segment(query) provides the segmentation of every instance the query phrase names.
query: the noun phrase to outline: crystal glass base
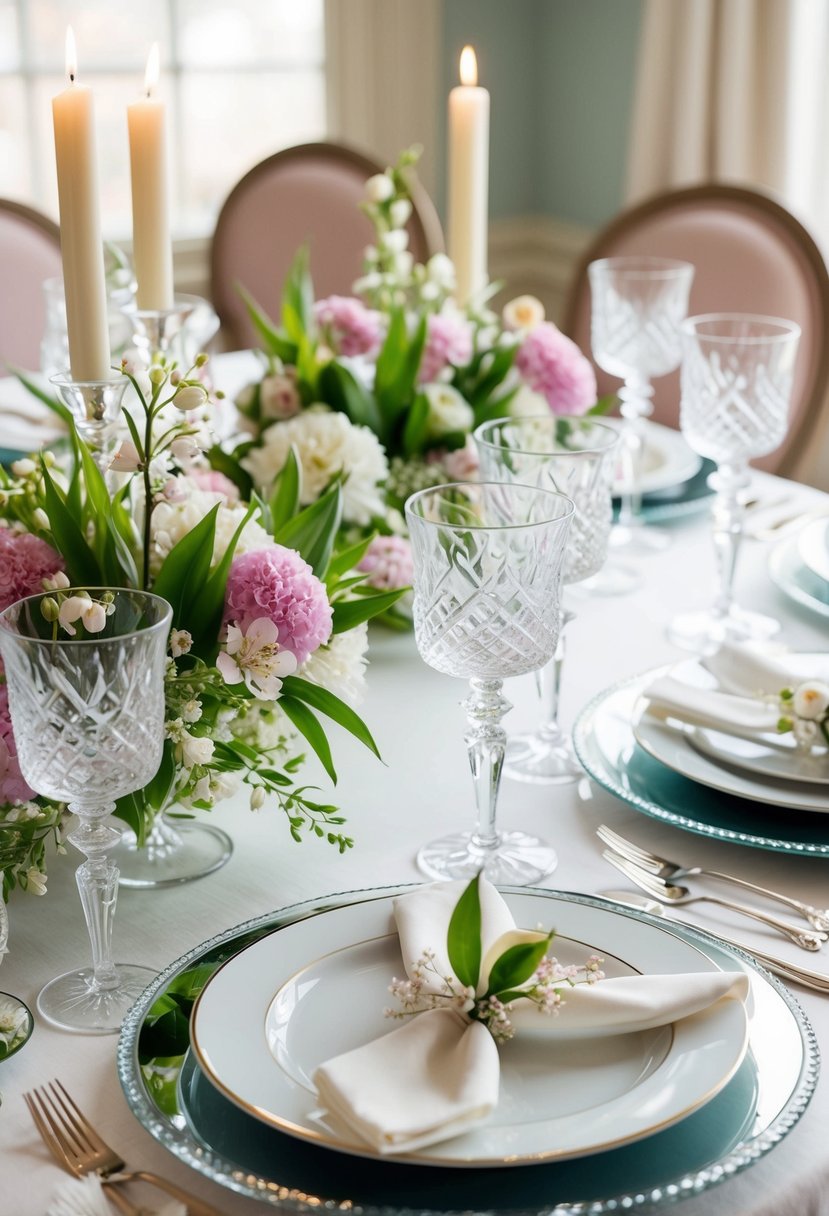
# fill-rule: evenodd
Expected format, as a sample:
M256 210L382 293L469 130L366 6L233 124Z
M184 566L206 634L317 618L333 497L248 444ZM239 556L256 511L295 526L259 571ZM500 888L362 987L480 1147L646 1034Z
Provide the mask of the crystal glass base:
M120 841L109 853L120 869L119 885L128 888L149 889L171 886L199 879L221 868L232 857L233 843L227 833L211 825L196 823L173 824L162 816L156 823L145 847L138 848L134 832L124 832Z
M573 586L572 591L577 594L582 591L592 594L611 596L628 594L640 588L644 581L642 575L631 567L615 561L609 560L596 575Z
M619 523L612 528L609 539L609 545L612 550L621 551L626 555L635 556L646 556L666 550L671 543L669 534L664 530L645 525L641 523L630 526Z
M668 639L680 648L703 654L714 654L724 642L761 641L773 636L781 629L780 622L768 616L734 607L725 615L716 615L711 612L688 613L675 618L667 630Z
M45 985L37 999L37 1009L44 1019L60 1029L87 1034L106 1034L117 1033L126 1014L147 986L156 978L157 972L149 968L132 964L114 964L119 983L115 988L95 989L93 968L89 967L65 973L55 978Z
M576 758L570 738L561 730L552 735L526 733L511 737L507 745L503 772L506 777L521 781L540 784L556 784L572 782L582 778L584 771Z
M482 870L486 878L495 885L533 885L555 869L558 859L553 848L538 838L519 831L499 834L499 844L494 849L481 849L472 833L457 833L432 842L420 849L416 859L418 868L430 878L438 880L470 879Z

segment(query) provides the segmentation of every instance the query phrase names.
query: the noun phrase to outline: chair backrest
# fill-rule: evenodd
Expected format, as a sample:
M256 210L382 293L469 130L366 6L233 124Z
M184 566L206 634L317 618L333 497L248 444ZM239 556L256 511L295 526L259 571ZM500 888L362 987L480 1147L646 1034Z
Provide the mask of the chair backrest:
M590 292L586 267L597 258L632 255L650 255L685 259L696 266L689 307L691 316L707 312L734 311L767 315L796 321L802 329L793 391L789 431L785 442L773 453L754 462L757 466L786 475L797 465L819 423L829 380L829 276L822 253L802 224L774 199L747 188L718 184L709 184L660 194L624 212L600 232L582 258L573 279L565 314L564 329L586 353L590 351ZM679 414L678 372L654 381L654 419L676 428ZM617 391L620 383L597 369L600 393Z
M41 213L20 203L0 198L0 374L6 374L7 363L31 370L40 367L40 343L44 330L46 313L43 281L62 274L59 228L57 224Z
M333 143L312 143L282 150L255 166L236 184L220 210L211 249L211 290L213 303L222 323L225 345L233 349L255 345L255 334L235 286L240 282L274 319L278 319L283 282L299 246L309 245L311 270L317 299L333 294L350 295L353 283L362 273L364 247L372 242L373 228L359 207L367 178L383 171L384 166L348 147ZM410 248L418 262L444 247L436 211L424 189L415 182L412 194L413 212L408 224Z

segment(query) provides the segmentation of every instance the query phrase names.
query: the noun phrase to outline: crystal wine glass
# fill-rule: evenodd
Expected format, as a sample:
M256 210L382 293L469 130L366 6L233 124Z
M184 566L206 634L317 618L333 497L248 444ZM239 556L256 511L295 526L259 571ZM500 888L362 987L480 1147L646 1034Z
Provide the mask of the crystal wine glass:
M417 646L424 661L440 672L470 680L471 695L464 703L470 725L466 738L479 818L474 832L455 834L423 846L417 857L419 868L434 879L467 879L482 870L492 882L523 885L536 882L556 866L556 853L547 843L525 833L496 831L496 804L507 737L500 721L511 706L501 693L504 678L536 671L550 661L557 647L560 621L560 586L573 505L567 497L545 489L505 482L448 484L421 491L406 501L406 516L411 539L415 574L413 614Z
M612 486L619 435L615 429L590 418L545 416L498 420L485 423L474 432L483 480L516 482L562 493L573 499L575 510L567 544L562 582L567 586L591 578L601 569L606 557L612 517ZM506 748L505 775L538 784L574 781L583 775L568 734L558 724L558 710L564 651L564 630L575 614L561 609L559 643L553 660L537 673L546 718L535 732L510 737Z
M666 258L634 256L602 259L587 267L591 289L591 347L596 362L604 371L625 381L620 393L621 401L624 484L618 523L610 543L636 554L664 548L668 541L662 533L644 529L641 507L641 477L645 438L643 422L653 411L651 378L668 374L679 366L681 357L679 325L686 315L694 268L690 263Z
M767 616L739 608L733 600L733 581L743 522L744 491L749 482L748 460L775 450L785 437L800 328L789 320L735 313L718 313L688 318L682 325L683 354L681 377L680 427L691 449L715 461L718 467L710 482L717 493L712 515L717 569L717 590L711 610L680 615L669 627L668 638L681 647L703 653L713 653L724 641L758 640L769 637L780 628L779 622Z
M105 822L119 797L146 786L158 769L163 747L165 658L172 613L169 603L157 596L140 591L89 589L88 594L99 601L111 597L109 614L101 631L89 633L78 623L75 636L65 636L45 604L51 592L22 599L0 613L0 645L8 687L10 711L22 774L34 791L57 801L67 801L78 822L67 838L87 858L77 869L76 878L92 948L93 966L61 974L43 987L37 1007L47 1020L63 1029L96 1034L118 1031L124 1014L155 973L146 967L112 962L111 944L119 871L105 854L121 833ZM69 590L66 595L87 594Z

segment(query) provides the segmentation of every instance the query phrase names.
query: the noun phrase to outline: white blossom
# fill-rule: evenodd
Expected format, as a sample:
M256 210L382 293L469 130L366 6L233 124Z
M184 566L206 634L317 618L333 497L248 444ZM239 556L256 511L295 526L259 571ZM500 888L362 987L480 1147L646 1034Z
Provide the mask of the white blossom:
M504 323L508 329L515 331L528 331L534 328L545 320L545 310L541 300L531 295L522 295L511 300L504 306L502 315Z
M431 439L437 439L446 434L468 432L474 424L474 414L470 405L455 388L447 384L433 383L424 386L422 390L429 405L426 428L426 436Z
M200 522L216 504L220 503L216 518L216 528L212 566L220 561L246 512L245 506L226 506L223 494L216 492L193 489L184 501L178 503L160 502L153 512L151 524L152 545L151 568L156 571L172 548ZM240 536L235 552L240 555L250 551L270 547L273 542L266 530L255 519L249 519Z
M387 174L383 173L374 175L367 180L365 186L365 192L368 199L374 203L380 203L385 202L392 198L395 192L393 181Z
M311 654L301 668L301 676L327 689L353 707L359 705L365 695L368 642L368 624L364 622L350 630L332 635L328 643Z
M829 684L818 680L812 680L801 683L793 692L792 707L798 717L812 721L820 720L826 715L829 708Z

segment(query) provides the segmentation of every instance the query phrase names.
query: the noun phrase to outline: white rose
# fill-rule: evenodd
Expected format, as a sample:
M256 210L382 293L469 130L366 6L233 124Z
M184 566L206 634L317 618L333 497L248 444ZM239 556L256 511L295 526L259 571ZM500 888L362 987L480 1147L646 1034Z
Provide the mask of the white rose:
M545 320L545 310L542 302L532 295L522 295L511 300L504 306L502 315L504 323L508 329L530 331Z
M470 405L454 387L444 384L433 383L425 386L422 390L427 399L429 406L426 431L427 438L436 439L451 433L465 433L471 430L474 422L474 414Z
M214 749L214 741L207 737L200 737L194 736L186 731L182 731L181 738L182 757L185 767L190 768L195 766L208 764L212 760Z
M394 186L392 180L386 173L375 175L368 179L365 185L365 192L368 199L374 203L382 203L388 201L394 194Z
M801 718L816 721L822 719L829 709L829 684L817 680L802 682L794 691L792 704L795 714Z

